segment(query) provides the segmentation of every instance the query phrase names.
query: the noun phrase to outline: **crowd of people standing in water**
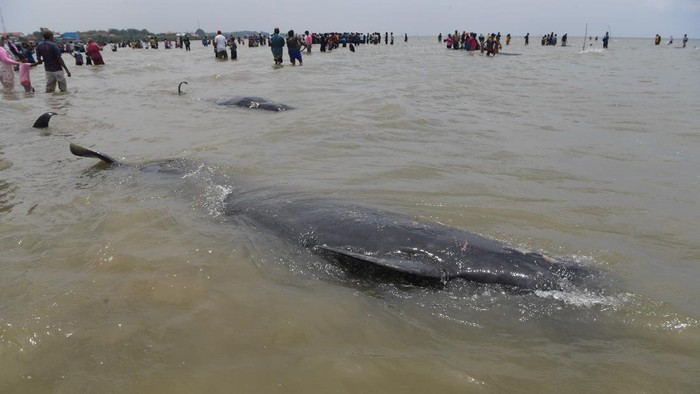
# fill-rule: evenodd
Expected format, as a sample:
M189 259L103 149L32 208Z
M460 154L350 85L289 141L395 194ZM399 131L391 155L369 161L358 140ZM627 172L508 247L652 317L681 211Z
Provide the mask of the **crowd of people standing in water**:
M105 65L101 52L104 47L92 39L88 39L87 45L77 44L72 41L66 43L58 44L55 39L52 31L42 28L41 32L43 40L38 43L30 42L16 43L7 36L1 36L0 41L0 78L5 91L14 91L14 67L19 71L20 83L28 94L36 91L31 83L30 68L43 64L46 75L46 93L55 92L57 86L61 92L67 91L67 83L66 76L71 78L71 74L62 56L65 52L73 57L77 66L88 65Z
M287 53L292 65L303 64L302 52L311 53L313 45L318 45L320 52L328 52L340 47L348 47L354 52L356 46L362 44L370 44L379 45L383 42L387 45L394 45L395 40L393 32L385 32L382 36L380 32L368 33L344 32L312 33L307 30L302 34L296 33L290 29L286 34L280 33L279 28L275 28L272 35L261 35L255 34L248 37L248 47L270 47L272 52L275 65L282 65L283 48L287 47ZM210 45L214 45L216 58L227 59L225 48L230 48L232 60L237 59L237 45L245 45L245 38L231 36L225 37L219 30L212 41L207 37L202 38L202 44L206 47ZM404 43L408 41L408 36L405 32L403 39Z
M501 33L479 34L477 37L477 33L464 31L460 34L457 30L453 33L449 33L445 39L441 32L437 38L439 43L445 43L447 48L457 50L462 49L468 51L478 51L489 56L494 56L499 53L503 46ZM568 46L568 34L566 33L559 39L558 34L552 32L542 36L540 41L542 46L556 46L560 42L562 46ZM602 39L603 48L607 50L610 37L607 31ZM510 45L512 37L509 32L505 37L505 45ZM525 46L529 45L530 38L530 34L528 33L523 37ZM660 41L660 36L657 35L657 46ZM687 35L685 38L684 45L687 40ZM598 42L598 36L594 39Z
M18 71L21 84L28 93L35 92L30 80L30 68L43 63L46 74L46 92L54 92L57 86L60 91L67 91L66 76L72 77L62 57L62 53L68 53L74 60L76 66L105 64L102 55L103 48L111 45L112 51L116 52L118 47L129 47L133 49L159 48L161 43L165 49L180 48L190 51L191 44L189 34L178 35L174 41L153 37L133 42L106 43L88 39L87 45L71 41L57 43L49 29L42 29L43 41L38 43L24 42L20 44L5 36L1 37L0 54L0 79L5 91L14 91L14 73ZM225 36L220 30L212 40L205 36L200 40L204 46L213 45L215 57L219 59L229 59L228 50L232 61L238 59L238 45L246 45L247 38L249 47L270 47L275 65L282 65L284 48L286 48L289 61L292 65L303 65L303 52L311 53L313 45L318 45L320 52L328 52L341 47L348 47L354 53L356 45L395 45L394 32L381 32L367 33L345 32L311 33L307 30L301 35L292 30L283 35L277 27L272 34L255 34L248 37ZM438 36L438 42L453 50L479 51L487 56L494 56L502 50L504 44L511 45L512 35L507 33L504 38L500 33L480 34L464 31L460 33L456 30L443 38L442 32ZM560 36L553 32L541 36L541 46L568 46L568 34ZM604 49L608 48L610 36L607 31L601 40ZM528 32L523 38L525 46L530 44L530 35ZM686 47L689 37L685 34L682 40L682 48ZM661 43L661 36L657 34L654 40L655 46ZM673 36L670 36L667 46L673 44ZM593 44L593 37L587 37L591 47ZM408 35L404 33L403 42L408 42Z
M67 89L66 76L71 77L71 74L62 58L62 51L55 42L53 34L50 30L42 29L43 41L35 46L29 43L18 45L7 36L1 36L0 41L0 77L4 90L10 92L14 90L14 66L19 71L20 81L26 93L33 93L35 90L31 83L30 68L43 64L46 75L46 92L50 93L56 91L56 86L64 93Z
M441 32L438 37L438 42L444 42L447 48L456 50L463 49L469 52L475 51L479 51L486 54L488 56L495 56L502 48L501 37L502 39L501 32L488 34L485 37L482 33L477 36L477 33L464 31L460 34L457 30L453 33L455 34L449 33L446 39L444 39ZM506 45L510 44L511 37L509 33L506 37Z

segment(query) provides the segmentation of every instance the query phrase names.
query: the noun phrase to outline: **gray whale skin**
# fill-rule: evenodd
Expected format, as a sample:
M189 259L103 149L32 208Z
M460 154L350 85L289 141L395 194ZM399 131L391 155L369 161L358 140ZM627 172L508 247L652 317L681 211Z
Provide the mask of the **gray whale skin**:
M293 108L285 104L278 103L265 98L252 96L246 96L244 97L240 97L225 99L219 99L215 100L216 104L227 106L235 106L253 109L258 109L270 111L275 111L279 112L288 110Z
M419 222L403 214L357 204L318 198L294 197L284 193L258 192L248 194L244 193L227 195L224 204L224 215L238 216L255 227L265 230L345 268L351 273L381 280L388 280L420 285L441 286L456 278L486 284L499 284L515 290L563 290L589 270L578 264L567 264L539 253L516 249L501 242L437 223ZM175 175L179 178L192 169L192 165L186 166L184 160L174 159L148 163L139 167L141 171L155 172L164 177ZM96 158L113 167L122 166L118 161L101 152L70 143L70 151L77 156Z

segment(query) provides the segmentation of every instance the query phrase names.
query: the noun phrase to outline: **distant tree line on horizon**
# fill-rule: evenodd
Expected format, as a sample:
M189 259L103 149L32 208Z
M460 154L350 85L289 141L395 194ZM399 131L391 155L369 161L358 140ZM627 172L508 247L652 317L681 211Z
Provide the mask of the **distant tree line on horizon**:
M215 36L216 32L207 33L202 29L197 29L194 33L190 32L179 32L153 33L146 29L139 30L134 28L124 29L117 29L111 28L107 30L96 30L78 31L81 41L86 41L89 37L102 42L132 42L140 40L145 40L155 36L159 39L175 40L176 36L181 35L188 34L191 39L200 39L206 36L211 38ZM265 32L247 31L237 31L233 32L223 32L227 36L232 35L236 37L248 37L252 35L269 35ZM43 38L41 31L36 31L30 34L39 41ZM68 32L54 32L57 38L63 33L70 33Z

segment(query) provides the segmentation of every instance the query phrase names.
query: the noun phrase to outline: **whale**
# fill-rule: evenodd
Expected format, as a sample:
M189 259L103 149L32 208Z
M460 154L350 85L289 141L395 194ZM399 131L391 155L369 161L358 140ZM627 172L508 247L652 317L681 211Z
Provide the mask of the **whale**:
M268 111L275 111L279 112L294 109L291 106L273 101L265 98L253 96L241 96L243 97L238 97L223 99L225 98L216 99L215 102L217 105L230 106L236 106L245 108L265 110Z
M46 112L38 117L33 125L34 128L46 128L49 126L49 122L52 116L57 115L57 113L53 112Z
M419 221L406 214L351 201L335 200L272 190L262 192L257 188L229 193L224 200L222 212L226 217L233 217L298 247L303 248L353 275L373 280L388 281L423 286L444 287L453 280L464 280L487 286L495 285L516 291L561 291L572 288L590 276L590 271L579 263L561 261L539 252L520 249L503 242L439 223ZM154 173L159 177L185 178L198 166L184 159L170 159L137 165L139 171ZM70 150L75 156L98 159L110 168L129 166L102 152L71 143Z

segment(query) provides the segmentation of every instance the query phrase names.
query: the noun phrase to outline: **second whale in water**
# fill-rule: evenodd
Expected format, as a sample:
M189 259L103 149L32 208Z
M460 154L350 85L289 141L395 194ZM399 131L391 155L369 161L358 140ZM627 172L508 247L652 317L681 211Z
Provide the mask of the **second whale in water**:
M270 111L277 111L279 112L293 109L293 107L264 98L252 96L242 96L244 97L239 97L224 99L218 99L214 102L219 105L231 106L235 106L254 109L260 109Z

